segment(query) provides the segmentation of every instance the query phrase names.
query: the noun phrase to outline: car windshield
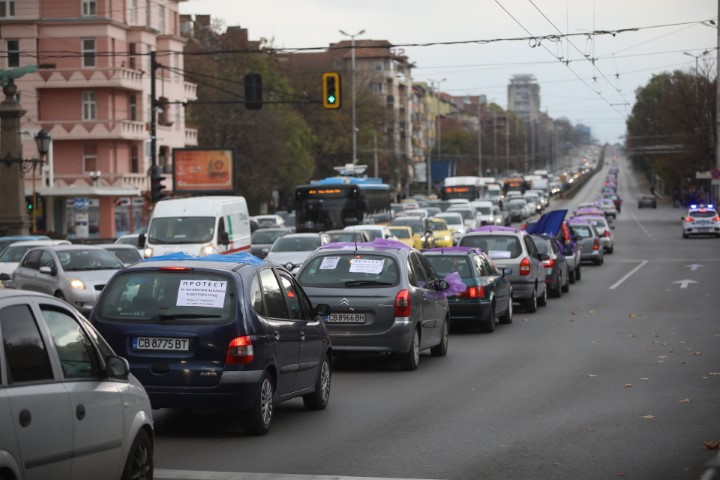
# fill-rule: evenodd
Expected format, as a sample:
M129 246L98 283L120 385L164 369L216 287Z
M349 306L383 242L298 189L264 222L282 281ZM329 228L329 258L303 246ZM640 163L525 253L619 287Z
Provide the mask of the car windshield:
M397 238L402 239L407 239L411 238L411 231L403 228L399 228L397 229L391 229L391 233Z
M461 214L464 220L472 220L473 218L473 214L471 210L467 210L463 209L464 210L452 210L452 212L459 213Z
M449 225L462 225L463 221L462 220L462 216L449 215L447 216L441 215L443 216L438 216L438 218L442 218Z
M130 264L135 263L142 260L142 257L137 249L133 248L112 248L114 249L107 249L116 256L122 263L126 264Z
M430 219L432 220L428 220L428 226L431 231L443 231L448 229L447 225L444 221L438 220L434 220Z
M516 236L508 235L469 235L461 239L461 246L479 248L488 254L492 259L499 259L518 258L522 253L522 248L519 240Z
M255 231L252 235L251 239L251 243L256 244L271 244L278 238L282 236L288 232L281 230L265 230L261 229Z
M233 278L220 274L189 269L185 270L161 271L157 270L143 271L128 271L113 278L103 290L104 301L100 303L100 318L104 321L123 321L137 323L168 324L179 323L191 324L206 323L227 323L234 317L235 303Z
M137 234L132 236L127 236L121 237L116 240L116 243L121 244L127 244L135 246L138 246L138 238Z
M0 257L0 262L20 262L20 260L26 251L34 247L32 246L13 246L11 245L5 249Z
M298 280L303 287L346 288L369 287L386 287L398 284L400 276L397 262L393 257L384 255L354 252L350 253L328 253L317 256L308 261L298 276Z
M403 218L397 218L391 222L391 225L396 226L409 226L413 233L422 234L423 232L423 228L422 221L418 219L410 218L409 219Z
M271 252L296 252L313 251L321 245L320 236L305 236L301 237L289 236L282 236L273 245Z
M67 272L74 271L103 270L107 270L120 269L124 267L121 261L113 254L103 249L94 250L77 249L79 250L58 250L57 255L63 270Z
M214 234L216 217L159 217L152 220L148 234L148 242L155 244L190 244L205 243L211 241Z
M426 255L426 257L433 267L439 276L443 277L454 272L458 272L462 278L469 278L473 277L472 273L472 269L469 262L469 258L465 255L452 255L444 254L442 255Z
M483 206L476 209L483 215L490 215L492 214L492 210L491 207L487 206Z
M337 232L327 232L332 242L346 242L361 241L365 241L362 232L344 231Z

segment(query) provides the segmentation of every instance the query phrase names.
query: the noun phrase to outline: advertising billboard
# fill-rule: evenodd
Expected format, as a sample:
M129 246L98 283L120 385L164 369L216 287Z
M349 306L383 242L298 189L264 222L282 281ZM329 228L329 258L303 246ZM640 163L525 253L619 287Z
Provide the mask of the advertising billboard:
M234 194L234 158L233 149L185 148L173 149L173 162L174 166L173 177L174 193L229 194Z

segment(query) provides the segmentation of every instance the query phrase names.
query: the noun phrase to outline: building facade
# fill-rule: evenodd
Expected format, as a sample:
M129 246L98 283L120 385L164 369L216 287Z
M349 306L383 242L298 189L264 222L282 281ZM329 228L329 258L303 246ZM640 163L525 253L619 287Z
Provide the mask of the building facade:
M508 109L527 123L538 122L540 115L540 88L534 75L528 74L513 75L508 86Z
M15 80L25 114L20 123L25 157L34 155L35 147L33 137L42 128L52 136L52 146L46 162L34 180L25 177L27 193L33 188L27 183L35 180L39 201L37 206L38 229L75 239L110 238L135 230L146 223L149 210L150 127L154 114L157 127L157 163L166 175L166 190L172 192L172 149L197 145L197 130L186 127L183 102L195 100L196 86L183 79L183 50L185 42L179 30L178 0L158 3L150 0L4 0L5 12L0 11L0 29L3 69L8 70L36 65L38 69ZM150 54L156 51L156 108L152 108L151 86L152 68Z

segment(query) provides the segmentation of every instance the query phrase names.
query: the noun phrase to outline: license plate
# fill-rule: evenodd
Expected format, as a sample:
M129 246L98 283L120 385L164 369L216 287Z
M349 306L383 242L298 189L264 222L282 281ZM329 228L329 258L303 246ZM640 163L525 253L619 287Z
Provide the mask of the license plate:
M351 313L338 313L336 314L330 314L327 321L330 323L365 323L365 314Z
M136 350L148 350L171 351L189 351L189 339L185 338L150 337L135 337L133 344L133 348Z
M700 225L708 225L712 223L711 221L707 220L697 220L696 219L695 224Z

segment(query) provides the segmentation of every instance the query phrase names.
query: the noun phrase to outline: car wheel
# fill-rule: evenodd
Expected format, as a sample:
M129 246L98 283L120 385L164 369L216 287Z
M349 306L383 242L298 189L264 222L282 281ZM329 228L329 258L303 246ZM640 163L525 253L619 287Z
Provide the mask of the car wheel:
M686 239L688 238L688 235L684 233L683 233L682 237Z
M561 292L561 287L563 279L562 277L562 273L559 272L558 275L557 283L557 287L549 289L549 297L553 298L557 298L561 297L562 291ZM546 290L547 292L548 288L546 285Z
M488 318L485 322L480 322L478 326L480 331L484 333L492 333L495 329L496 319L496 315L495 311L496 305L492 302L489 313Z
M530 297L531 298L526 299L524 303L525 310L529 313L535 313L537 310L538 303L536 289L534 289Z
M607 249L607 253L609 254L613 254L614 252L614 245L612 246L611 247Z
M417 369L419 363L420 353L420 341L418 329L416 328L413 333L412 342L408 351L404 353L400 354L399 358L402 369L410 371Z
M264 435L269 431L273 414L273 385L270 376L267 371L262 375L258 392L255 404L250 410L243 412L241 422L244 429L248 434L255 435Z
M574 274L572 274L568 272L567 278L565 283L566 284L562 285L561 290L563 293L568 293L570 290L570 283L570 278L574 278Z
M303 396L303 402L306 409L311 410L322 410L326 408L329 402L330 391L331 387L331 371L330 362L328 356L326 355L323 360L317 378L314 392Z
M129 451L123 472L122 479L125 480L137 479L142 480L148 480L153 478L153 444L149 434L142 428L138 433Z
M571 271L569 271L568 276L568 281L570 284L574 284L576 280L576 273L579 269L579 265L578 265Z
M513 320L513 301L512 297L511 297L508 302L508 306L504 314L500 317L499 322L499 323L504 324L511 324Z
M576 281L582 280L581 279L581 266L579 263L576 269L575 274L574 276Z
M444 319L441 335L441 340L439 344L431 348L431 355L437 357L446 356L448 350L449 338L449 319Z
M548 301L548 291L547 286L544 290L543 288L543 293L541 297L537 299L537 305L541 307L543 307L547 305Z
M61 291L57 291L56 293L55 291L54 297L60 300L61 300L65 301L66 299L64 295Z

